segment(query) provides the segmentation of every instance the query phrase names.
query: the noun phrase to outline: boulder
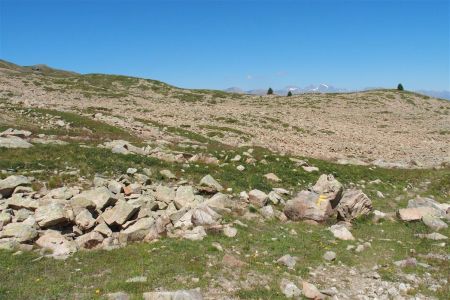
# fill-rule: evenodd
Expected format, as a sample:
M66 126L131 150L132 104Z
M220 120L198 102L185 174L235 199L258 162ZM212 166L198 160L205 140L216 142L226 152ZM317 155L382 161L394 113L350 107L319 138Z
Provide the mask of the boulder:
M3 226L4 226L10 223L12 218L11 214L7 212L3 211L4 212L0 212L0 229L2 225Z
M265 178L270 181L276 182L280 182L281 180L278 176L273 173L267 173L269 174L265 174L264 177Z
M177 209L181 209L183 207L191 207L194 205L195 201L194 189L190 186L179 186L177 190L175 196L174 203Z
M202 226L199 226L195 227L191 230L186 230L181 233L181 237L185 239L192 240L192 241L203 240L203 238L207 235L203 227Z
M150 229L155 222L154 218L143 218L138 220L132 225L127 228L121 232L121 236L128 241L138 241L143 240L148 233L149 233Z
M92 228L95 224L96 220L95 220L90 212L86 209L82 209L76 216L75 218L75 222L78 227L83 230L86 230Z
M73 253L77 251L77 247L75 242L67 239L63 236L60 232L52 230L48 230L36 241L36 245L42 248L51 250L54 257L59 258L64 258Z
M284 208L284 214L291 220L296 221L305 219L314 221L318 222L322 222L326 220L333 215L334 211L332 207L331 203L328 197L322 194L318 194L314 192L306 191L300 191L292 200L288 200Z
M279 264L285 265L288 269L294 269L297 261L297 258L292 256L288 254L286 254L278 259L277 262Z
M332 251L326 251L324 255L323 256L324 259L328 261L332 261L336 259L336 253Z
M311 191L321 195L323 197L331 204L332 208L335 208L338 204L341 198L343 190L343 187L341 183L335 179L333 175L329 174L322 174L319 178L315 185L312 187Z
M440 220L437 216L428 214L422 217L422 220L425 225L435 231L437 231L448 228L448 226L444 221Z
M53 199L59 199L68 200L79 193L79 190L75 188L64 187L60 187L60 188L53 189L48 192L45 196L44 198Z
M47 205L38 207L35 212L35 217L36 221L41 228L47 228L52 226L61 225L68 223L71 218L70 211L67 211L62 204L55 202Z
M213 191L215 192L222 191L223 189L223 188L212 176L208 174L202 178L200 182L200 186L203 186L209 188Z
M100 246L101 244L104 239L104 237L99 233L95 231L91 231L91 232L85 234L78 237L77 237L75 241L78 247L78 248L91 249L98 248L99 244Z
M113 208L106 210L101 216L107 225L122 225L128 220L138 211L139 207L138 207L131 205L124 201L120 201L116 203L116 204Z
M281 291L287 299L288 298L297 298L301 296L301 290L292 282L286 279L282 279L280 286Z
M108 182L108 186L107 186L109 190L110 191L115 194L119 194L121 193L123 189L123 185L117 181L113 180Z
M30 197L24 197L21 195L16 194L7 200L7 207L17 210L22 209L32 210L36 210L39 206L39 202L35 200Z
M14 129L13 128L9 128L4 131L0 133L0 137L14 136L22 138L28 137L32 134L30 131Z
M432 214L437 216L441 218L445 217L447 213L450 209L450 204L444 203L440 203L430 198L420 197L415 198L417 199L412 199L408 201L408 203L407 207L410 208L421 208L425 207L430 208L433 212Z
M29 179L27 177L19 175L12 175L2 180L0 180L0 194L5 198L10 197L14 191L15 188L19 186L23 186L30 185L31 183Z
M349 231L345 225L341 224L336 224L328 228L331 231L335 238L337 238L343 240L354 240L354 238L350 231Z
M32 144L31 144L19 137L12 136L9 136L5 137L0 137L0 148L13 148L11 149L18 148L29 148L33 146Z
M104 223L100 223L100 224L96 226L93 230L100 233L104 236L106 237L110 237L112 234L113 233L111 229Z
M422 219L425 215L435 215L436 211L436 210L431 207L427 207L423 206L424 207L417 207L411 208L399 209L397 213L398 217L403 221L418 221Z
M151 292L143 293L143 299L146 300L202 300L203 298L201 294L198 290L181 290L177 291L169 291Z
M217 224L218 220L220 219L220 215L218 214L208 206L203 206L192 210L192 215L191 219L192 223L196 226L211 226Z
M38 235L38 233L36 229L30 225L22 223L10 223L3 227L3 229L1 232L1 237L11 237L15 238L18 242L29 242L35 239Z
M236 236L238 232L236 228L229 226L225 226L223 229L223 234L227 237L232 238Z
M267 205L260 209L260 214L266 219L271 219L275 217L275 215L273 207L271 205Z
M361 190L346 190L343 194L342 198L337 206L338 219L347 221L351 221L361 216L368 215L373 209L371 201Z
M160 185L156 188L155 197L157 199L155 200L164 202L168 204L175 200L175 196L176 194L174 189L173 188L161 185Z
M80 203L81 202L88 203L89 201L95 204L95 207L100 210L102 210L108 206L113 205L118 199L109 191L107 187L102 186L91 190L85 191L73 197L73 201Z
M259 208L263 207L264 206L267 204L268 196L267 194L259 190L255 189L253 190L251 190L248 194L249 198L249 202L255 206Z
M308 299L315 299L313 300L325 299L325 295L324 295L312 284L305 281L303 281L302 284L302 291L304 296Z

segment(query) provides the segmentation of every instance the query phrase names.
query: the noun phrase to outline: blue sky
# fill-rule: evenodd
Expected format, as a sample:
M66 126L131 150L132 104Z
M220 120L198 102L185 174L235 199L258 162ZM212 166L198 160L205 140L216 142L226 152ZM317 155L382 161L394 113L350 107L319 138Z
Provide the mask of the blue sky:
M130 75L161 80L181 87L222 89L233 86L249 89L272 87L279 88L289 85L305 86L311 83L328 83L340 88L392 87L401 81L407 89L450 90L450 27L450 1L425 0L359 1L320 0L300 1L236 1L192 1L76 0L0 0L0 58L22 65L42 63L59 68L85 73L109 73Z

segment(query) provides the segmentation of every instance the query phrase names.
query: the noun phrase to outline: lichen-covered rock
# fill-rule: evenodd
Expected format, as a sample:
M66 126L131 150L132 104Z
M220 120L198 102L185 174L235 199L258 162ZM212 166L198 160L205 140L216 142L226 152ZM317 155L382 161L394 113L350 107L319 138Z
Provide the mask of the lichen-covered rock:
M21 175L13 175L1 180L0 181L0 194L5 198L10 197L14 191L15 188L19 186L24 186L29 185L31 184L30 180L26 177Z
M337 207L338 218L341 220L350 221L359 217L369 214L373 209L371 200L360 190L346 190L343 195Z
M15 238L18 242L29 242L34 240L38 235L38 233L36 229L32 226L27 224L21 223L10 223L5 226L1 232L1 237L11 237Z
M52 250L52 255L56 258L64 258L73 253L77 251L77 247L75 242L71 240L66 239L60 232L52 230L48 230L36 241L36 245L42 248Z
M68 223L71 218L70 211L66 210L63 204L54 202L47 205L38 207L35 213L35 217L36 221L41 228L47 228L52 226L65 224Z

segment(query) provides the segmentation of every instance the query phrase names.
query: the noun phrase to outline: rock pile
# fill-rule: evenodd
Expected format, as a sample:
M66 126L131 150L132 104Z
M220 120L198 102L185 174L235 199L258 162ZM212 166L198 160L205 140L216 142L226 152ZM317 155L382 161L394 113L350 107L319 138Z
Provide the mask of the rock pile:
M95 177L92 188L84 191L78 188L63 187L48 191L35 192L29 187L31 183L29 178L22 176L10 176L0 181L0 248L17 248L29 250L40 248L43 254L48 251L50 256L64 258L80 249L111 249L123 246L130 242L139 241L151 241L164 235L194 240L202 240L209 230L216 232L223 231L226 236L234 236L238 232L233 227L221 224L222 214L229 211L234 205L229 196L221 193L222 188L219 183L210 176L205 176L198 187L182 184L165 185L151 182L148 176L137 172L130 172L134 175L123 175L115 179ZM206 189L212 196L201 192Z
M339 220L350 221L358 217L369 214L372 210L371 200L360 190L348 190L344 191L342 184L331 175L322 174L319 178L315 185L308 190L301 191L292 199L287 201L284 212L288 218L295 221L300 220L309 220L317 222L324 222L332 216L337 213Z

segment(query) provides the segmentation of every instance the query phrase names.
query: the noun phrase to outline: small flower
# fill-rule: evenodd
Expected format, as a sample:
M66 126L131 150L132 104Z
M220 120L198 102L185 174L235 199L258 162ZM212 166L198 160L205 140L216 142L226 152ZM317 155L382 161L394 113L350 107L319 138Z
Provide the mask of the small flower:
M100 293L100 289L96 289L95 293L98 294Z

